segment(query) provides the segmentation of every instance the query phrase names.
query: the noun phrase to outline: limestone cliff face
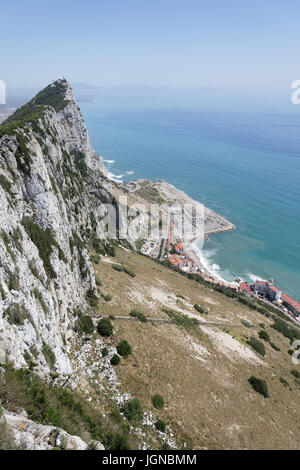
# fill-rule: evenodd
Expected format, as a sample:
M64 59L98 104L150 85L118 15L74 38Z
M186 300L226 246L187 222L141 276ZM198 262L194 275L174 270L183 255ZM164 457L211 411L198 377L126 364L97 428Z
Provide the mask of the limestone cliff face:
M73 334L74 318L73 311L77 308L85 309L86 304L86 293L95 289L95 282L88 255L88 246L95 237L105 210L95 195L107 194L104 188L107 184L105 168L100 158L93 152L86 127L70 86L65 80L59 80L48 87L27 105L19 110L0 126L0 361L9 360L17 367L33 364L36 371L42 375L52 370L60 374L72 373L69 355L69 344Z

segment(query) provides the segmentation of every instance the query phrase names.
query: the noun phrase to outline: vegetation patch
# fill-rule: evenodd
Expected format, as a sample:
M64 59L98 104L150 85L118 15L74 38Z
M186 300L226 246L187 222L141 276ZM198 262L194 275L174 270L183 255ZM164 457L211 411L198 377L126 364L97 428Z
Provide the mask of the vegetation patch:
M164 407L164 400L162 396L157 394L157 395L152 396L151 399L153 406L157 409L163 409Z
M190 331L196 327L199 323L197 319L188 317L189 316L180 313L174 310L167 308L163 308L162 311L166 313L171 319L175 324L182 327L188 331Z
M114 354L111 359L110 363L113 365L118 365L120 362L120 356L118 354Z
M197 304L194 304L194 307L196 311L202 314L206 314L208 313L204 308Z
M155 424L156 429L161 432L165 432L166 428L166 425L164 421L160 419L158 419Z
M124 415L128 420L129 421L135 424L139 424L143 422L144 413L142 405L139 399L138 398L134 398L132 399L127 401L124 406L122 410L124 414Z
M292 371L291 369L291 374L298 379L300 378L300 372L298 370L294 369Z
M258 353L262 356L265 356L266 353L264 344L255 338L253 337L251 337L249 341L246 342Z
M132 354L132 348L130 344L125 340L122 340L117 346L117 351L120 356L127 357Z
M147 319L143 311L139 309L136 308L131 310L130 315L131 316L138 319L140 321L144 323L148 322L147 321Z
M94 331L94 324L92 319L91 316L87 315L80 315L75 325L75 330L80 334L92 334Z
M258 393L262 395L266 398L270 397L269 396L268 389L267 385L265 381L255 377L256 376L251 376L249 380L248 380L254 390Z
M125 272L127 274L132 277L134 277L137 275L132 270L127 267L123 265L119 265L116 264L112 265L112 268L117 271L121 272Z
M265 330L261 330L259 333L259 337L265 341L265 342L269 342L270 340L270 338L268 334Z
M97 329L100 335L104 337L108 337L112 335L113 333L113 326L109 318L102 318L99 322L97 326Z
M36 223L28 217L24 217L22 220L22 224L25 230L29 237L36 246L38 250L40 258L42 259L45 271L50 278L56 278L57 275L52 266L51 261L51 256L53 251L53 247L56 247L58 250L60 259L66 261L62 251L58 244L54 238L49 228L44 230Z
M45 382L33 372L28 369L15 370L8 363L5 367L5 373L0 378L0 398L4 406L9 410L15 411L16 407L25 409L29 418L38 423L55 426L63 429L71 435L78 435L86 441L95 440L101 441L107 450L129 450L131 446L136 447L134 436L129 436L128 425L123 418L117 421L103 415L99 412L98 408L86 401L84 397L70 389L64 389ZM4 436L0 428L0 448ZM6 440L3 448L7 448Z
M54 366L56 361L55 355L50 346L43 342L42 352L46 361L50 368L51 369L53 369Z
M98 306L98 302L99 300L97 295L96 294L95 290L91 288L89 288L86 294L86 299L88 303L89 303L92 308L96 308Z
M12 303L4 312L3 315L7 319L10 324L21 325L23 325L26 319L31 322L32 322L31 316L30 314L23 304Z
M35 287L33 291L34 295L39 302L45 314L49 313L48 312L48 308L40 291L36 288Z

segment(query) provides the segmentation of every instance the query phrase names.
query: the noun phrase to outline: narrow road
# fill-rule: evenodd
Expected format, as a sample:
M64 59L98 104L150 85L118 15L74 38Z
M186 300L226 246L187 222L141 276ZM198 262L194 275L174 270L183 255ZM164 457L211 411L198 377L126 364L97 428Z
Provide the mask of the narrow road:
M198 325L207 326L220 326L233 328L240 327L244 327L244 325L243 324L235 325L226 323L218 322L204 322L198 321ZM155 318L147 317L147 321L149 322L174 323L171 319L163 318L158 318L160 317ZM138 321L137 317L118 315L114 315L114 319L129 320L133 320ZM111 318L111 316L107 315L102 315L98 317L94 316L92 316L93 321L98 321L102 318Z

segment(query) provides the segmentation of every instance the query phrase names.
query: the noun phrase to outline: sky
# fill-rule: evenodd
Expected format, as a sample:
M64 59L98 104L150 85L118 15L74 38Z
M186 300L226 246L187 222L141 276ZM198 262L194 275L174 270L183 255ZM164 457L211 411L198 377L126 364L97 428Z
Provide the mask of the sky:
M299 42L300 30L299 26L300 0L87 0L11 0L1 3L0 52L0 79L6 82L7 87L41 87L60 76L65 76L69 81L87 83L102 86L137 85L163 86L185 88L211 87L254 90L288 90L293 80L300 79Z

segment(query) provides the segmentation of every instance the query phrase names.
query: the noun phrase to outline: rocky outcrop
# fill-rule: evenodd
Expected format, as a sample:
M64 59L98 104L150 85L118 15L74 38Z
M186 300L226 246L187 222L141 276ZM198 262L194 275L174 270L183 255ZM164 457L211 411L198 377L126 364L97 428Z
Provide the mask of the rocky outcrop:
M69 343L72 339L74 320L73 309L86 308L86 292L95 290L95 281L88 255L89 246L101 231L100 224L105 212L101 199L91 195L104 193L107 185L106 171L100 157L93 152L86 127L70 86L65 80L59 80L48 87L0 126L0 362L8 360L16 367L29 366L41 375L54 371L59 374L70 374L72 370L69 354Z
M3 411L2 417L0 417L0 425L5 426L10 442L5 445L22 450L50 450L55 449L60 450L86 450L90 448L97 450L104 450L103 445L97 441L85 442L80 437L71 435L62 429L53 426L38 424L28 418L25 410L20 410L19 413L15 413L2 409Z

